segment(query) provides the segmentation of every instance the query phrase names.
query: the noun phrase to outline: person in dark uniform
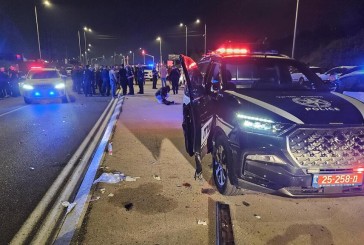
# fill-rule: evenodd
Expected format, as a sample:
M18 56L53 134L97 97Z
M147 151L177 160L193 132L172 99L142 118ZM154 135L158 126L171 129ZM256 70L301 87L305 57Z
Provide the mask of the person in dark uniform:
M133 72L135 81L135 85L138 85L138 80L137 76L138 70L138 66L134 66L133 68Z
M7 89L9 78L8 74L5 71L5 67L0 67L0 98L2 98L6 97L7 93Z
M128 95L134 95L134 74L133 69L132 67L128 65L126 68L127 73L127 77L128 81L129 91Z
M85 70L84 71L84 93L86 97L88 96L92 96L92 89L94 77L93 68L88 65L87 65Z
M176 67L174 67L171 71L169 76L171 81L172 85L173 94L178 94L178 84L180 76L180 72L178 68Z
M155 94L155 96L158 102L161 104L164 103L162 104L169 105L174 104L174 101L168 101L167 99L169 96L170 87L167 84L167 86L160 88Z
M152 87L153 89L157 89L156 84L157 84L158 76L158 72L155 67L154 67L152 71L153 77L152 79L153 83L153 87Z
M16 72L15 67L11 66L10 65L9 74L9 84L10 88L11 96L16 97L20 95L20 92L18 83L19 79L19 75L17 71Z
M119 75L121 87L122 87L123 95L126 95L127 93L128 78L127 77L127 71L124 66L124 64L121 64L121 67L119 71Z
M102 94L102 80L101 73L103 68L101 65L96 71L96 85L99 91L100 95Z
M101 72L102 82L102 87L101 91L102 96L110 96L110 84L109 75L109 71L107 66L104 66Z
M83 78L84 68L83 70L82 66L78 66L75 73L77 74L75 74L76 80L76 90L78 94L79 94L83 93L81 91L83 88Z
M71 72L72 86L72 90L73 92L77 92L77 84L76 79L77 81L76 76L77 73L76 72L76 67L73 67L72 71Z
M139 90L138 94L144 94L144 71L140 64L138 67L138 69L137 76L139 88Z

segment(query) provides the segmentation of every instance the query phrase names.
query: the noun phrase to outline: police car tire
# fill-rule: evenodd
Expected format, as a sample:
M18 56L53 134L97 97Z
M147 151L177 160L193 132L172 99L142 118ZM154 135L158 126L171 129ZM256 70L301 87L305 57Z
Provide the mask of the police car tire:
M31 99L24 97L24 102L27 104L31 104L32 103Z
M238 188L234 185L231 184L229 177L229 167L231 167L232 159L233 161L232 153L231 149L227 140L225 136L221 134L221 135L217 136L214 146L213 153L212 163L213 167L213 177L215 185L217 189L221 194L229 196L237 195L242 194L242 189ZM218 181L219 175L218 177L217 172L219 165L217 162L217 149L219 149L219 147L223 147L222 148L226 158L226 162L224 165L223 169L225 173L225 183L221 186Z
M62 103L68 103L68 101L67 96L62 96L61 101L62 99Z

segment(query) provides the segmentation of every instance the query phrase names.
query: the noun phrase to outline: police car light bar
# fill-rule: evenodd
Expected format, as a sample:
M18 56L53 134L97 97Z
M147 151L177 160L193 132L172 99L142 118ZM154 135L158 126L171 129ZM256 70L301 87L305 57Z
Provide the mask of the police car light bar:
M245 48L240 48L242 49L236 48L220 48L216 50L217 53L222 54L228 54L235 55L233 54L238 55L245 54L249 53L249 50Z

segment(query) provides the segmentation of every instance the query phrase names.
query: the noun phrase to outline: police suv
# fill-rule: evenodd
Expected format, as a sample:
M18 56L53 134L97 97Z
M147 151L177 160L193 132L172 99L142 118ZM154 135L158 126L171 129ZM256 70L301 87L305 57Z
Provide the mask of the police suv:
M185 72L187 85L184 92L183 107L183 127L186 149L190 156L196 155L196 172L201 171L201 160L208 152L213 154L213 178L218 191L225 195L236 195L248 189L274 193L282 193L289 196L356 195L364 193L363 183L364 161L364 104L354 98L335 92L305 65L289 57L272 52L253 52L246 48L224 47L204 57L197 63L188 57L181 55L181 63ZM304 82L295 82L290 74L294 71L303 73L308 80Z

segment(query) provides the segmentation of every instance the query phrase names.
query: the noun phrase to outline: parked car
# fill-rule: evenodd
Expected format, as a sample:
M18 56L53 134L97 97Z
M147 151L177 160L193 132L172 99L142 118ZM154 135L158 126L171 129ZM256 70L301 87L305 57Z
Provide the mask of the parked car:
M352 67L354 68L349 69L341 74L342 76L353 72L355 71L364 70L364 65L361 65L357 66Z
M350 195L362 195L364 191L363 181L364 163L364 107L362 103L348 96L330 91L330 87L305 65L293 59L277 54L257 51L250 53L248 48L233 47L219 49L197 62L186 56L181 56L181 61L186 77L186 82L183 101L183 128L186 150L190 156L195 156L196 164L196 177L200 176L203 157L208 153L212 153L213 179L218 191L225 195L234 195L242 193L246 190L260 190L265 192L280 193L291 196ZM302 84L293 80L290 72L292 69L302 74L309 81Z
M325 72L324 74L318 76L324 81L334 81L338 79L342 74L355 67L353 66L338 66L340 67L335 67Z
M344 94L357 99L363 102L364 102L364 70L359 70L353 72L346 75L341 76L339 79L335 81L337 88L336 86L336 91Z
M291 73L292 80L295 82L298 82L302 84L303 82L307 82L308 80L308 78L302 73L296 70L292 70ZM319 77L323 75L324 73L322 69L322 68L314 66L310 66L309 68L312 72L316 73Z

